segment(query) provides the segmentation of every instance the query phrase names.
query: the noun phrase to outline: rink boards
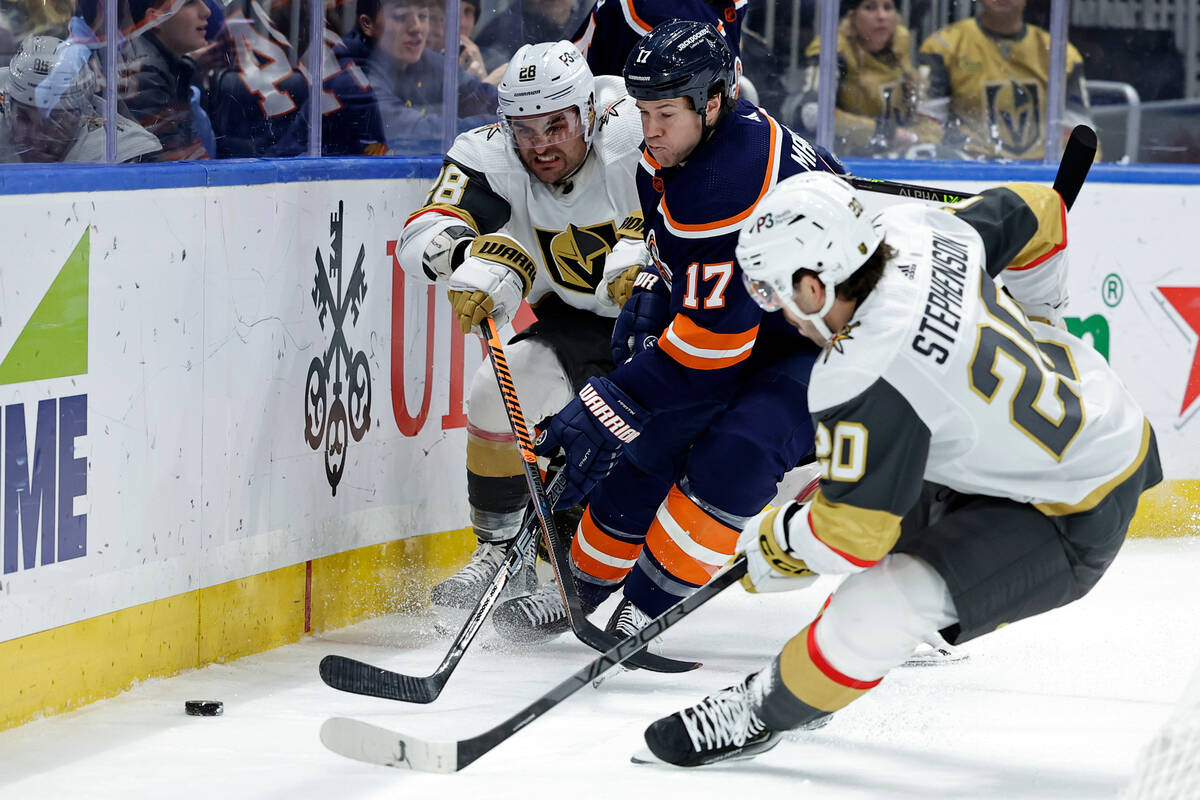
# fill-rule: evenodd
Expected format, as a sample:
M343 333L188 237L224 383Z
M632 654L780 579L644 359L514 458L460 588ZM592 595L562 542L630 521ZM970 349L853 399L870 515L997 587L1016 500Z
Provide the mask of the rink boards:
M116 693L134 681L254 652L422 600L429 583L467 553L464 467L464 388L481 359L479 344L455 332L440 291L405 280L392 252L406 215L421 202L438 162L427 159L226 163L0 172L0 205L9 230L0 294L0 662L5 665L0 728ZM1071 214L1071 327L1106 354L1139 399L1158 432L1168 483L1142 502L1135 535L1200 534L1200 420L1200 273L1184 221L1200 217L1200 190L1185 173L1098 167ZM974 189L1012 177L1049 182L1053 173L1041 166L1013 170L861 163L858 174Z

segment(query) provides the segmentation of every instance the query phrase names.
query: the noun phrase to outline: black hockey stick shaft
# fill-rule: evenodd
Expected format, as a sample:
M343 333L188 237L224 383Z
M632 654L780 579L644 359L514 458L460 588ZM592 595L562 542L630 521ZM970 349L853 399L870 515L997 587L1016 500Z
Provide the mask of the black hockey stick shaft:
M458 742L458 761L460 769L475 761L540 716L601 676L611 668L625 661L630 661L657 637L745 575L748 568L745 556L739 556L736 561L717 574L695 592L674 605L629 638L617 642L592 661L525 708L483 734Z
M630 637L617 642L586 665L516 713L484 733L454 742L430 742L349 718L331 718L322 725L321 738L326 747L344 756L384 766L443 773L460 771L513 736L519 731L618 664L629 660L658 636L692 613L746 574L746 558L740 557L688 597L682 600Z
M1068 209L1072 207L1089 172L1097 151L1098 143L1095 131L1087 125L1078 125L1072 131L1064 150L1053 186L1060 195Z
M438 697L488 616L497 603L502 592L537 537L539 524L531 506L525 514L522 529L509 547L503 560L491 578L487 587L471 612L439 666L432 674L424 677L406 675L333 653L324 657L319 666L319 674L326 684L338 690L395 701L428 704ZM560 471L546 488L547 498L553 503L565 487L565 474Z
M523 468L532 497L534 511L545 540L550 562L566 607L569 623L577 638L594 649L602 651L610 649L618 638L598 628L587 619L570 566L569 548L556 529L537 464L536 457L495 322L491 317L486 317L481 326L481 330L498 385L507 417L519 450ZM674 660L650 653L641 653L629 658L630 665L658 672L680 672L698 668L700 663Z
M1071 208L1087 176L1097 150L1097 141L1095 131L1086 125L1078 125L1072 132L1063 153L1053 187L1062 196L1067 209ZM901 182L847 175L846 180L859 190L951 204L977 196L973 193Z
M845 179L858 190L899 196L950 204L974 197L974 193L923 186L907 183L849 175L844 175Z

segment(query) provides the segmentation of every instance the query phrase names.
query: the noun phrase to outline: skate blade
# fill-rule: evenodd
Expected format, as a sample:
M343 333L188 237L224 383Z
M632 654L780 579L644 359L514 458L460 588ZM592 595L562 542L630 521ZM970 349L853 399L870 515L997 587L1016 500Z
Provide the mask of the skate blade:
M962 663L969 660L969 654L960 650L952 651L938 649L925 652L915 653L902 663L901 667L936 667Z
M637 669L626 667L623 663L612 667L593 680L592 685L593 689L599 689L604 682L613 676L634 671Z
M651 750L647 747L643 747L631 756L631 763L638 764L651 764L672 766L668 763L655 756Z

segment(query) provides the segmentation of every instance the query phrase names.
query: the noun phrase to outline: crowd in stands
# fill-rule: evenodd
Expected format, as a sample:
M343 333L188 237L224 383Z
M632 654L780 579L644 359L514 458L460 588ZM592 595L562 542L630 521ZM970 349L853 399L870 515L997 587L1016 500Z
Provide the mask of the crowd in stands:
M321 92L311 92L308 25L310 0L121 0L119 11L117 161L156 161L243 157L283 157L308 154L312 115L319 112L323 155L438 153L442 135L442 88L445 72L445 0L325 0ZM837 37L837 79L834 151L845 156L1042 159L1050 43L1047 31L1024 20L1025 0L978 0L977 14L937 30L918 44L900 17L895 0L842 0ZM103 0L0 1L0 155L0 161L103 161L104 88ZM511 54L523 43L580 37L595 6L579 0L461 0L459 21L457 130L496 121L496 85ZM743 61L747 88L763 107L803 134L816 137L820 38L811 38L790 88L778 46L746 27ZM1067 106L1061 133L1089 116L1081 55L1068 45ZM744 5L728 0L736 24L742 24ZM632 0L606 0L623 8Z

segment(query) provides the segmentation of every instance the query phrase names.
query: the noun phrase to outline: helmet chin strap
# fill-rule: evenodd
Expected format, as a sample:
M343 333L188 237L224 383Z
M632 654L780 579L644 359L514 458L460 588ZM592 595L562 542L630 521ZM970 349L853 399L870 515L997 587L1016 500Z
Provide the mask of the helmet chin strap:
M836 297L836 291L822 280L821 283L825 290L825 298L822 307L819 311L811 313L802 311L791 296L782 296L782 301L786 308L795 316L811 323L819 334L823 337L826 343L832 341L834 335L825 320L825 316L831 311Z

